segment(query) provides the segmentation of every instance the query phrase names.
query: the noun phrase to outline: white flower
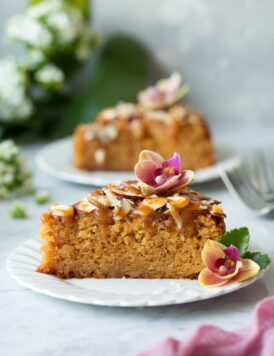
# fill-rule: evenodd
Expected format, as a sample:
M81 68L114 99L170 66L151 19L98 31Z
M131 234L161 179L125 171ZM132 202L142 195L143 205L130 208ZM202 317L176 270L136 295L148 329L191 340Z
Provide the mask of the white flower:
M44 54L41 50L37 49L30 49L25 56L24 55L22 62L21 60L21 65L26 68L30 70L34 70L35 69L40 65L45 62L46 58Z
M30 179L31 175L27 167L26 162L19 149L12 140L7 140L0 143L0 199L6 199L12 194L25 193L31 190L31 183Z
M8 122L15 120L23 120L28 118L31 114L33 110L32 104L27 96L26 91L26 86L27 82L26 73L20 69L17 63L14 59L8 58L0 61L0 121Z
M48 29L41 23L37 20L31 18L25 14L19 14L21 15L16 15L10 19L7 26L7 30L8 38L14 41L21 41L26 43L34 47L44 49L49 47L52 43L52 35Z
M55 12L59 10L62 5L63 1L57 0L47 0L31 6L28 8L27 13L28 16L34 19L40 19L40 18L48 16L50 14Z
M3 168L4 164L1 161L9 161L11 160L19 154L19 149L14 143L12 140L6 140L0 143L0 155L1 168L1 172L3 172Z
M78 38L81 32L83 26L83 22L79 13L76 9L74 12L68 11L67 12L63 9L58 12L52 14L47 17L46 22L48 26L54 33L56 37L57 42L62 45L70 44Z
M59 89L63 86L65 78L65 76L61 69L60 69L55 65L50 63L44 66L35 73L35 79L41 84L46 86L47 87L55 89Z

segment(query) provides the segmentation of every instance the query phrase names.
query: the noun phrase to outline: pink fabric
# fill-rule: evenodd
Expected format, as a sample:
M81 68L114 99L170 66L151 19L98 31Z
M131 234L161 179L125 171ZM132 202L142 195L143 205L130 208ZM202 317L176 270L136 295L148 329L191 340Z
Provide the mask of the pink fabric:
M141 353L140 356L274 356L274 296L262 301L257 305L251 326L247 329L234 332L226 331L220 328L208 325L203 325L197 328L192 335L183 341L179 341L175 339L171 338L166 339L152 350L147 352Z

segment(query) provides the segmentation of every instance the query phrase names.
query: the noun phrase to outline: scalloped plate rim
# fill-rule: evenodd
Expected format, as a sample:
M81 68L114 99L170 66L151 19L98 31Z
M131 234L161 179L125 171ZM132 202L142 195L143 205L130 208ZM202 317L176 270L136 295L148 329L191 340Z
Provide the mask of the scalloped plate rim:
M29 244L35 244L36 248L32 246L31 250L36 254L40 252L41 241L36 238L32 238L17 246L10 254L7 260L7 269L12 278L22 285L38 293L59 299L86 304L90 304L102 306L119 307L151 307L180 304L184 304L192 302L196 302L218 297L244 288L252 284L261 278L265 273L267 268L262 270L254 277L244 282L236 283L217 288L211 288L201 287L197 280L173 279L160 280L158 279L145 280L139 279L108 279L101 280L90 278L79 280L74 279L62 280L55 276L40 274L33 269L33 263L26 269L28 262L15 260L19 256L23 256L21 252L24 248L29 248ZM145 292L137 294L132 293L128 294L114 294L115 297L113 302L113 294L96 290L96 285L94 290L73 285L71 281L87 283L91 283L95 281L101 283L112 283L118 288L121 280L125 283L131 282L142 285L142 281L148 281L147 283L152 285L156 283L167 282L170 286L174 282L174 290L166 299L157 301L157 295L161 296L161 292L156 294L152 291L147 298ZM181 284L184 292L188 292L183 285L185 283L191 283L205 293L182 298L176 288ZM18 271L19 267L14 267L14 263L21 263L25 264L23 271L31 272L28 277ZM61 289L65 287L66 291L61 292L55 287L60 284ZM45 286L41 288L41 281L37 283L37 279L42 281L45 277ZM128 297L133 298L133 303L127 300ZM81 290L84 290L85 296L81 296ZM32 273L37 273L37 276L32 275ZM37 257L35 259L39 265ZM98 296L94 296L97 292Z

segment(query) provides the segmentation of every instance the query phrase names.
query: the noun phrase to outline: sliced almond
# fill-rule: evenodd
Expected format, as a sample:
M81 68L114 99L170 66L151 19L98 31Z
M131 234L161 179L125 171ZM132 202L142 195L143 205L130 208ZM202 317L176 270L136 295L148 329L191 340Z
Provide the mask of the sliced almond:
M173 195L175 196L168 197L168 201L169 201L171 205L178 209L181 209L185 207L189 204L190 201L189 198L177 195Z
M109 189L113 192L119 195L126 196L139 197L143 197L141 190L138 185L136 185L137 182L132 183L131 181L127 181L129 182L124 182L124 183L119 185L117 184L111 184L109 185Z
M215 204L211 207L210 212L214 215L224 215L224 212L221 205L219 204Z
M112 206L110 202L105 195L100 192L95 192L90 194L89 194L87 198L89 202L90 202L96 206L99 207L105 206L106 207Z
M150 197L143 200L142 205L145 205L149 207L154 210L156 210L162 207L167 203L167 199L163 197L159 197L153 198Z
M106 156L106 153L104 149L102 148L98 148L94 153L94 158L97 165L99 166L104 164Z
M74 207L70 205L61 205L55 204L50 207L51 214L54 216L58 216L63 217L68 216L72 216L74 212Z
M116 205L114 208L114 219L116 220L120 220L124 218L131 210L131 205L130 201L126 199L121 199L123 200L119 201L119 205Z
M111 205L111 206L115 207L115 206L120 204L120 200L118 199L118 195L111 190L106 188L105 190L104 188L104 192L107 198Z
M183 219L178 210L174 206L169 203L167 203L167 207L176 224L178 229L182 228L183 223Z
M121 208L124 214L126 215L131 211L132 205L131 207L131 202L127 199L122 199L121 204Z
M78 204L78 209L85 212L91 212L97 208L95 205L88 201L87 197L83 198Z
M112 120L116 118L117 116L116 110L113 108L109 108L111 109L106 109L101 112L100 117L101 118L105 120Z
M154 213L154 210L150 207L144 204L141 204L136 210L137 213L144 216L148 216Z

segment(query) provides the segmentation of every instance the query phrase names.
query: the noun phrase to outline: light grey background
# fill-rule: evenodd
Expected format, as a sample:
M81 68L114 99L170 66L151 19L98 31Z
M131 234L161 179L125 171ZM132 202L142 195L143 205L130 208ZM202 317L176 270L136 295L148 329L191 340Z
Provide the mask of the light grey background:
M272 0L261 1L257 0L93 0L93 7L94 24L101 33L106 36L113 32L127 32L144 42L153 53L159 63L169 71L180 70L186 82L191 85L192 89L186 100L207 114L209 120L215 123L223 122L236 124L241 119L247 124L253 125L268 120L274 123L272 105L274 97L273 81L274 75L274 4ZM24 8L27 0L0 0L1 4L0 18L1 36L5 21L14 13ZM0 49L0 56L17 51L1 44Z

